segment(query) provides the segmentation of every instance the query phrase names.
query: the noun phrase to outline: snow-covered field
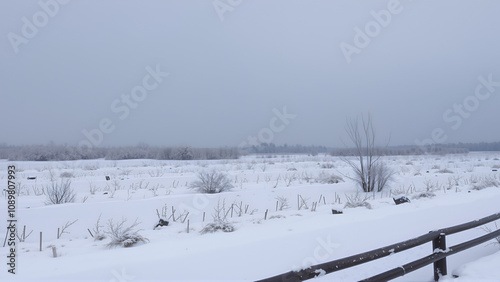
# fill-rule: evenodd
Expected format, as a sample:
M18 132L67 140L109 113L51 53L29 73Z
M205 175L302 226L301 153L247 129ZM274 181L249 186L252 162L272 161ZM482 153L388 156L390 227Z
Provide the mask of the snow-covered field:
M380 193L359 194L372 207L344 208L348 197L352 197L361 189L345 176L353 173L341 159L330 156L246 156L237 160L187 161L128 160L124 161L91 160L60 162L14 162L0 161L0 179L2 190L7 187L7 165L16 165L20 195L17 199L18 234L26 225L26 233L33 232L17 246L16 275L8 273L6 263L2 264L0 280L91 280L114 281L171 280L257 280L314 264L334 260L422 235L430 231L481 218L500 211L500 171L500 152L480 152L465 155L384 157L384 161L396 172L390 187ZM443 281L500 280L500 245L494 240L448 258L448 275ZM319 281L352 281L366 278L430 254L431 243L369 263L318 278ZM108 247L109 237L99 242L93 239L88 230L94 231L99 216L104 231L110 218L115 223L127 218L126 226L138 219L140 232L149 241L128 248ZM234 187L231 191L217 194L201 194L189 188L199 171L213 169L227 173ZM59 183L63 176L69 179L77 195L74 204L46 205L46 197L43 192L53 179ZM211 221L216 205L224 206L229 222L235 226L235 232L199 233ZM432 264L394 281L433 281ZM450 246L485 234L485 229L477 228L446 237ZM395 195L406 195L412 202L396 206L391 198ZM7 200L3 191L1 227L7 222ZM170 222L169 226L152 229L158 222L158 214ZM58 239L58 229L76 220ZM343 215L332 215L332 208L343 208ZM327 183L336 176L344 178L338 183ZM6 256L10 250L4 246L0 252ZM299 209L298 199L306 204ZM495 230L494 222L487 227ZM40 231L43 237L40 251Z

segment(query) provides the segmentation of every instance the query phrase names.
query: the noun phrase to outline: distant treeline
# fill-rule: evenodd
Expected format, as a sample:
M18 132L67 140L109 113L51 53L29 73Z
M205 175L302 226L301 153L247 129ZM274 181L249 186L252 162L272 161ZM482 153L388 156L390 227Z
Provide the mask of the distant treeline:
M430 154L434 155L457 154L464 154L470 151L500 151L500 142L489 143L484 142L480 143L467 143L445 144L435 144L421 147L415 146L389 146L385 148L378 148L378 155L415 155ZM321 146L286 145L276 145L272 143L262 143L261 145L244 148L242 151L249 154L303 154L314 155L327 153L334 156L339 156L354 155L352 148L333 148Z
M500 151L500 142L491 142L489 143L485 142L481 142L479 143L466 143L448 144L447 146L450 148L465 148L469 150L470 151Z
M403 146L382 148L378 148L375 150L377 155L383 156L414 155L430 154L433 155L459 154L465 154L469 152L468 148L450 147L439 145L434 145L432 146L423 147L409 146ZM331 155L336 156L344 156L357 155L353 149L345 148L347 149L335 149L331 151Z
M286 145L288 144L280 145L276 145L273 143L261 143L260 145L248 147L241 149L244 153L251 154L301 154L316 155L320 153L328 153L332 149L324 146L316 146L312 145L308 146L298 145Z
M378 155L415 155L428 154L435 155L458 154L463 154L467 153L471 151L500 151L500 142L494 142L490 143L484 142L479 143L461 143L441 144L437 144L429 145L421 147L413 146L390 146L386 148L378 148ZM332 149L331 154L335 156L350 155L354 155L352 149Z
M43 145L10 146L6 145L0 145L0 159L7 159L13 161L60 161L104 158L110 160L139 159L178 160L202 160L225 159L237 159L240 155L238 150L233 148L194 148L186 146L180 147L153 147L145 145L122 147L112 147L86 148L82 149L75 146Z
M59 161L103 158L110 160L139 159L176 160L204 160L227 159L236 159L243 154L305 154L309 155L326 154L337 156L353 155L353 150L348 148L331 148L323 146L283 145L276 145L272 143L264 143L257 146L242 148L197 148L185 146L177 147L156 147L145 145L122 147L79 148L75 146L49 145L31 145L17 146L0 144L0 159L7 159L13 161ZM500 142L487 143L483 142L480 143L465 143L430 145L422 147L412 146L395 146L378 149L378 155L414 155L429 154L438 155L467 153L471 151L500 151Z

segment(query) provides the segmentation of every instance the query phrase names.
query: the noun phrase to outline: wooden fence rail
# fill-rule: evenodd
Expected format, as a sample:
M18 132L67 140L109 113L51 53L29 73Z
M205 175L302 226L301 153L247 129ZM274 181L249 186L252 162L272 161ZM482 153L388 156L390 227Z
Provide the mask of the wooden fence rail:
M477 238L448 248L446 246L446 236L474 228L496 220L500 219L500 212L487 217L451 227L432 231L427 234L405 241L394 244L381 248L325 263L315 265L299 271L292 271L268 278L257 281L260 282L296 282L314 278L320 273L331 273L375 260L419 246L432 241L432 254L428 256L366 279L361 281L385 281L399 277L414 271L430 264L434 264L434 277L435 281L439 280L440 275L447 275L446 257L468 249L492 239L500 236L500 229Z

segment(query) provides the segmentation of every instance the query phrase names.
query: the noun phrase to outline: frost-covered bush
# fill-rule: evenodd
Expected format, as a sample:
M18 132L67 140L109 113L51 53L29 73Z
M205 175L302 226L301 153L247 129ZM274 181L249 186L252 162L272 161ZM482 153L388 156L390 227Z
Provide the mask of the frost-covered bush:
M233 225L227 221L227 213L226 209L225 200L223 200L222 205L219 199L217 206L214 208L214 212L212 215L213 219L213 223L208 223L200 232L201 234L212 233L219 231L228 232L233 232L235 229Z
M51 183L51 184L44 187L46 198L46 205L56 204L71 203L75 201L76 195L74 191L71 187L71 182L68 178L67 180L61 180L59 183L54 180Z
M227 222L214 222L206 225L200 232L201 234L212 233L219 231L219 230L225 232L233 232L234 230L234 226L231 224Z
M233 188L233 186L227 175L221 172L214 170L211 171L203 171L198 174L198 180L191 183L189 187L199 192L204 193L208 193L212 194L227 191Z
M323 184L332 184L342 182L344 182L343 178L339 176L334 174L330 174L322 172L318 175L316 181Z
M105 239L106 238L106 234L105 233L101 228L105 226L100 225L101 215L99 215L99 217L93 229L93 237L95 241L100 241Z
M74 177L73 173L69 172L62 172L60 175L61 178L72 178Z
M288 209L290 206L287 198L282 196L278 196L274 199L276 199L278 203L278 209L281 211L285 209Z
M335 168L335 165L332 163L323 163L321 166L321 168L326 169L330 169Z
M487 226L485 226L482 228L485 232L489 233L498 231L499 229L499 228L496 222L493 224L495 225L495 229L493 229ZM496 237L495 239L500 246L500 236Z
M435 193L434 193L430 191L424 191L426 192L421 192L416 194L412 196L413 199L428 198L432 198L436 196Z
M368 209L371 209L371 207L370 203L367 202L368 198L367 194L363 199L359 193L355 193L357 194L351 196L347 195L346 196L346 203L344 207L344 208L348 208L365 207Z
M490 187L500 187L500 182L497 178L496 176L485 176L479 181L473 185L472 189L475 190L481 190Z
M110 247L114 247L118 246L123 247L130 247L140 242L145 243L149 242L149 240L138 233L140 230L135 229L140 223L136 220L133 224L127 227L125 224L127 220L123 218L120 223L116 223L111 219L110 219L107 226L108 228L105 233L111 238L111 242L106 246Z

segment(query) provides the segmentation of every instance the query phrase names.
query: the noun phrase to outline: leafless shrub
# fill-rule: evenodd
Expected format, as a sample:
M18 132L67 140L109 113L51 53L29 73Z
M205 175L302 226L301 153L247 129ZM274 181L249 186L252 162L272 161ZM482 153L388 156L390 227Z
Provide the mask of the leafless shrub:
M293 181L295 181L297 178L297 174L295 173L290 174L286 173L283 176L283 180L285 183L286 187L288 187L292 185Z
M412 196L413 199L428 198L432 198L436 196L435 193L428 191L424 191L426 192L421 192L416 194Z
M227 222L221 223L211 222L213 223L209 223L199 232L202 234L210 233L214 233L220 230L224 232L232 232L235 230L233 225Z
M26 232L26 226L24 226L23 231L19 236L18 231L16 228L15 233L15 234L19 241L20 242L25 242L26 239L32 234L33 230L31 230L27 235Z
M72 178L74 177L73 173L69 172L65 171L67 172L62 172L60 175L61 178Z
M201 234L212 233L216 232L220 230L224 232L233 232L235 229L233 225L227 221L227 214L225 200L222 201L222 205L220 200L219 198L217 205L214 209L214 213L212 214L213 220L213 222L206 225L200 232Z
M496 221L494 224L495 225L495 230L491 228L487 226L482 227L483 230L488 233L495 232L496 229L497 230L499 230L499 226L498 228ZM500 246L500 236L496 237L495 239Z
M122 188L122 187L119 180L118 179L114 179L116 180L113 180L112 185L112 191L114 191L121 190Z
M54 179L49 185L44 188L46 196L46 205L56 204L71 203L75 201L76 195L74 191L71 187L71 182L68 178L66 181L62 180L58 184Z
M264 175L265 182L268 183L271 181L272 177L271 175L266 175L268 174Z
M130 247L138 243L146 243L150 241L138 233L140 230L135 229L141 223L136 220L129 226L124 226L127 220L123 218L120 222L117 223L113 222L113 219L109 219L107 226L108 227L105 233L111 238L111 242L106 245L109 247L114 247L118 246L123 247Z
M190 188L202 193L219 193L230 190L233 186L230 181L226 174L213 170L211 171L198 173L198 180L191 183L189 187Z
M164 188L164 186L158 183L155 185L154 185L150 188L148 189L151 191L152 191L154 197L158 196L158 189L160 188Z
M390 194L395 196L406 195L407 193L407 191L405 187L403 186L405 185L402 185L398 188L393 188L390 190Z
M453 179L454 183L455 186L459 186L460 182L460 181L462 178L462 176L456 175L455 175L451 177Z
M161 168L156 168L156 169L148 171L148 174L152 177L160 177L164 175L165 173L163 169Z
M320 173L316 179L317 182L324 184L333 184L341 182L344 182L343 178L339 176L332 173L330 174L324 172L320 172Z
M91 195L95 195L95 194L98 190L98 189L97 185L96 185L91 182L89 182L89 191Z
M93 237L95 241L100 241L106 238L106 234L105 233L102 229L104 226L100 224L100 222L102 214L100 214L96 223L93 228Z
M66 225L64 225L60 228L58 228L57 239L58 239L64 234L68 234L70 233L65 230L68 228L76 222L78 221L78 219L74 220L76 221L70 222L69 221L64 224Z
M405 174L410 172L410 169L406 166L402 166L400 169L400 174L406 175Z
M331 169L335 168L334 164L332 163L323 163L321 166L321 168L326 169Z
M474 190L480 190L491 187L500 187L500 181L494 176L484 176L479 182L479 183L474 184L472 188Z
M306 182L309 183L313 180L312 175L312 174L306 171L302 171L300 177L301 180Z
M23 194L23 190L25 190L26 186L27 185L24 185L20 179L17 181L17 185L15 185L15 194L19 196L19 195ZM29 190L28 193L29 195Z
M439 170L441 168L440 165L434 165L430 168L432 169L436 169Z
M436 188L436 187L430 179L426 179L424 180L424 184L426 187L426 192L430 192L435 190Z
M414 167L415 173L414 171L414 176L420 176L422 175L421 171L421 167Z
M33 192L36 196L40 196L45 194L45 190L44 187L40 188L39 188L35 185L36 186L32 186L32 190Z
M126 176L128 176L132 171L133 170L127 169L122 169L121 171L121 175Z
M266 163L264 163L260 165L260 168L262 172L265 172L267 168L267 167Z
M441 169L436 172L439 173L452 173L450 174L454 173L454 172L446 168L442 169Z
M290 207L287 198L282 196L278 196L275 198L278 202L278 209L281 211Z
M369 199L369 195L366 195L362 198L359 192L358 192L354 195L352 195L350 196L346 194L346 203L344 207L344 208L348 208L365 207L368 209L371 209L371 205L366 201Z
M94 170L98 170L100 168L98 164L88 164L84 166L83 169L84 170L92 171Z
M248 170L253 170L255 167L256 163L257 162L253 161L246 164Z

